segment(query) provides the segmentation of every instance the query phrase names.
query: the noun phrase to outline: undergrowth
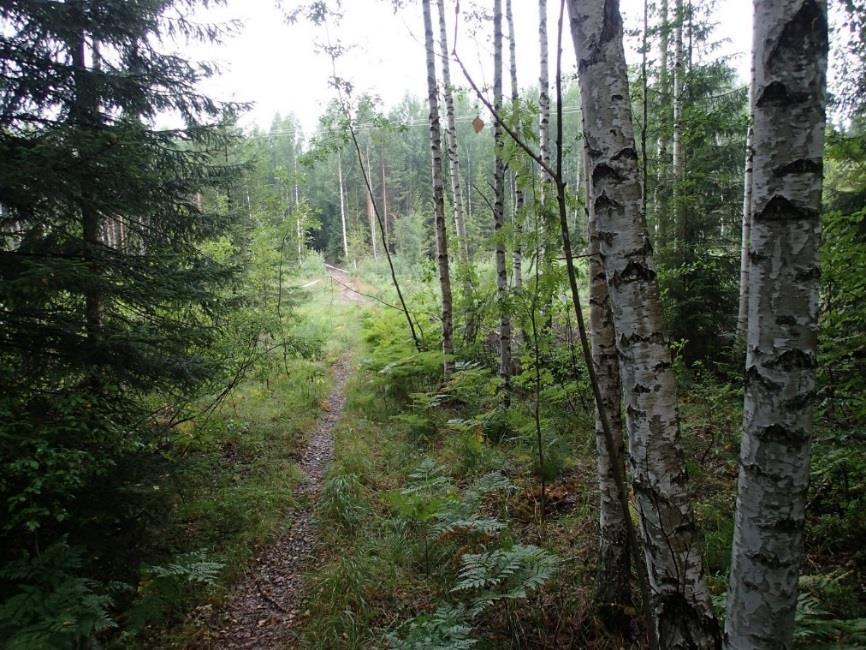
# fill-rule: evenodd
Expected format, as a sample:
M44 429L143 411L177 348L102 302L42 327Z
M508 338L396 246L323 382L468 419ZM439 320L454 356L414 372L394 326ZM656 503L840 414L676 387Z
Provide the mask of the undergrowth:
M597 517L597 498L591 406L584 375L575 355L571 333L555 331L543 342L540 425L545 464L539 467L532 404L534 373L528 342L520 360L511 409L499 407L499 383L488 347L471 347L446 385L441 383L441 354L429 331L421 353L411 345L401 313L379 308L364 318L360 368L350 384L346 419L336 433L336 452L318 512L323 532L323 566L309 577L310 593L297 643L307 648L481 648L640 647L638 612L630 611L635 623L625 636L608 632L596 616L594 605ZM857 647L863 642L866 605L856 576L862 575L862 550L851 540L865 529L857 512L865 484L856 468L866 466L826 434L816 443L807 531L809 558L803 579L797 618L797 647ZM719 615L723 616L733 522L742 397L734 368L686 366L678 360L683 445L694 492L705 566ZM434 322L421 300L413 303L422 322ZM547 485L542 499L540 485L542 475Z

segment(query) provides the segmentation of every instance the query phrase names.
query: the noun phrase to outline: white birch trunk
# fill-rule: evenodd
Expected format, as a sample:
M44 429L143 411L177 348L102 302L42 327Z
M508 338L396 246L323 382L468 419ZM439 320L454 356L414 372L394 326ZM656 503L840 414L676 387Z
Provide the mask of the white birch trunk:
M511 380L511 331L510 312L508 302L508 286L505 243L501 237L501 231L504 225L504 209L505 187L504 183L505 167L503 147L503 131L499 120L494 120L494 139L495 151L494 174L494 229L497 240L495 253L497 298L500 314L499 343L500 361L499 374L503 381L504 399L506 404L510 403ZM494 0L494 89L494 108L497 114L501 116L503 95L502 88L503 67L502 56L502 0Z
M461 183L455 112L450 74L449 55L446 25L444 0L438 0L437 4L439 23L439 33L443 86L443 91L446 113L446 144L450 167L450 175L455 228L458 240L458 248L462 262L467 265L470 261L470 250L466 232Z
M614 611L630 602L630 550L628 544L628 528L631 524L622 509L623 497L616 483L614 461L609 450L600 416L596 407L595 431L600 502L599 513L599 564L595 593L596 602ZM595 214L591 202L586 201L590 261L589 316L593 361L613 444L617 450L621 476L626 476L624 461L625 455L621 404L622 390L613 316L610 308L606 279L602 262ZM591 179L585 175L586 196L591 196ZM584 159L588 156L584 147Z
M675 7L675 46L673 72L673 125L672 148L673 194L673 206L675 230L673 236L674 247L678 250L685 245L685 222L684 207L682 203L682 184L684 177L684 169L682 131L683 93L685 68L684 63L683 40L683 25L684 19L683 0L676 0Z
M754 25L753 141L754 145L747 340L746 383L738 492L725 634L727 647L737 649L791 649L799 572L803 556L803 531L809 472L819 300L819 248L828 35L826 0L784 0L756 3Z
M344 257L344 261L348 262L349 260L347 229L345 203L345 196L342 169L341 153L338 151L338 171L339 197L342 233L342 237Z
M592 206L597 219L597 235L604 264L617 339L630 446L630 460L652 596L651 604L661 648L717 648L718 632L703 574L695 522L680 443L675 380L668 343L664 335L660 298L642 202L622 35L622 23L617 0L568 0L571 29L577 56L586 143L588 148Z
M297 164L297 152L293 150L293 164L294 186L293 190L294 198L296 221L297 249L299 263L302 258L305 244L304 237L304 229L302 221L302 215L300 210L299 191Z
M669 217L666 213L662 195L662 190L667 176L665 172L667 162L668 148L667 138L661 134L657 140L657 177L653 200L657 241L667 242L668 230L666 226ZM668 86L669 82L668 59L669 40L668 7L668 0L662 0L660 4L659 77L659 92L663 108L662 115L666 117L670 99Z
M519 185L517 175L514 171L512 175L515 200L514 205L514 229L512 261L512 271L514 287L519 290L522 286L522 236L523 230L522 225L524 202L524 194ZM515 130L520 133L520 114L519 91L517 75L516 50L516 40L512 8L512 0L506 0L506 17L509 33L510 73L512 117Z
M549 53L547 23L547 0L539 0L539 37L540 59L539 92L539 129L540 157L549 168L550 164L550 109L549 86ZM542 170L542 175L547 176Z
M442 170L441 133L435 64L435 55L430 0L422 0L425 34L427 79L431 149L433 194L438 267L442 306L442 346L445 357L444 370L446 378L454 369L452 333L453 329L452 300L450 281L444 199L444 184Z

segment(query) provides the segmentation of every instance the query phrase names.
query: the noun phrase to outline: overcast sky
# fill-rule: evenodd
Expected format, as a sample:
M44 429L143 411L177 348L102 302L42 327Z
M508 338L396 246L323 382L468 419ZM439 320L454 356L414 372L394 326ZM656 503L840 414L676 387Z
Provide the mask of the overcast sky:
M227 6L202 13L201 18L215 23L235 18L244 22L241 33L220 46L195 46L184 51L196 58L220 62L223 74L207 82L203 89L218 99L255 102L254 108L242 118L242 126L268 128L275 113L296 113L308 135L314 130L318 116L333 94L327 82L332 70L328 57L315 51L315 43L326 38L324 31L304 22L288 25L274 0L227 0ZM329 30L330 38L354 47L339 63L338 75L351 81L358 91L379 95L386 110L399 102L406 93L426 97L422 14L418 2L394 14L389 0L344 0L344 20ZM718 26L713 40L723 43L719 54L729 56L745 84L749 67L752 0L723 0L713 16ZM537 0L513 0L514 5L519 85L534 85L538 74ZM485 37L479 42L471 36L467 20L459 26L458 51L480 83L491 81L492 57L490 44ZM640 27L643 0L621 0L627 29ZM559 2L551 0L549 24L551 58L555 47ZM564 34L563 70L573 73L575 59L569 36ZM452 64L452 81L457 85L466 85L460 72ZM632 48L626 48L630 63L638 63L638 53ZM454 15L448 19L449 39L453 39ZM299 3L285 0L286 7Z

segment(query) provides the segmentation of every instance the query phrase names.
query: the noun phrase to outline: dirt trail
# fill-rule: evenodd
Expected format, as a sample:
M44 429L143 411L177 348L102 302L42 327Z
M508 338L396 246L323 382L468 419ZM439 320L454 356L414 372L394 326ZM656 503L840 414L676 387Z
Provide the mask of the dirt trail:
M222 650L247 649L265 650L297 647L298 639L294 627L302 618L305 591L303 581L304 573L314 566L318 533L313 514L325 470L332 457L333 447L333 431L342 416L345 404L345 386L352 371L344 357L333 366L334 384L323 405L323 411L300 457L299 465L304 477L296 492L300 504L286 515L290 528L249 564L245 576L234 589L227 603L217 611L201 617L197 626L202 629L202 637L189 648ZM341 289L340 294L344 301L359 304L367 303L366 299L351 288L348 274L329 266L328 273Z

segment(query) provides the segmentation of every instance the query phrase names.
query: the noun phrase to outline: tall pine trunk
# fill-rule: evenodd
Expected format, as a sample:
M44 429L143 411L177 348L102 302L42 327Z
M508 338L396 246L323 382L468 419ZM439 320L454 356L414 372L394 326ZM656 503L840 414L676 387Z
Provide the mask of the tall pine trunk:
M660 298L642 202L618 0L568 0L571 29L577 56L586 144L590 153L591 203L596 215L597 236L604 265L616 333L628 427L633 486L636 495L652 596L651 603L661 648L717 648L720 639L703 576L695 522L680 443L675 380L668 343L664 335Z
M625 456L622 413L621 408L622 390L613 316L610 307L606 279L602 262L595 214L592 202L586 201L590 261L589 270L590 287L589 292L590 312L589 316L593 361L613 444L619 459L613 458L609 451L600 414L596 408L595 432L600 500L599 515L599 568L596 582L595 599L603 608L616 617L617 610L630 603L630 549L628 543L630 521L626 517L621 505L628 495L622 495L616 481L614 462L620 462L620 476L626 476L624 460ZM591 196L591 180L587 174L585 180L586 195ZM584 147L584 159L589 157Z
M500 355L499 374L503 382L503 396L505 405L510 404L511 380L511 328L506 261L506 250L501 231L504 225L505 172L503 130L499 121L494 119L494 143L495 151L494 174L494 230L496 234L496 247L495 254L497 299L500 317L499 332L499 351ZM502 24L502 0L494 0L494 12L493 16L494 26L494 109L497 115L501 115L503 95L502 88L503 69L502 52L503 39Z
M438 0L437 4L439 23L443 91L446 113L446 144L450 167L450 175L455 228L458 240L458 249L462 263L468 265L471 259L469 245L466 233L465 218L463 203L455 113L450 71L448 43L446 25L444 0Z
M745 399L736 513L725 633L727 646L735 649L792 648L798 577L803 555L803 537L812 430L812 407L814 395L819 299L819 248L828 35L826 0L781 0L777 2L755 2L753 64L753 141L754 145Z
M442 307L442 348L445 356L444 371L446 378L454 369L452 332L453 328L452 306L444 200L444 186L442 169L441 134L435 63L435 55L430 0L422 0L425 34L427 78L431 148L433 193L437 258Z

